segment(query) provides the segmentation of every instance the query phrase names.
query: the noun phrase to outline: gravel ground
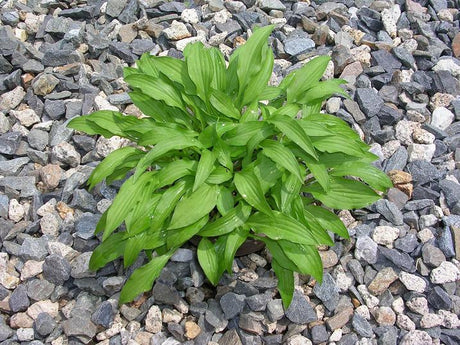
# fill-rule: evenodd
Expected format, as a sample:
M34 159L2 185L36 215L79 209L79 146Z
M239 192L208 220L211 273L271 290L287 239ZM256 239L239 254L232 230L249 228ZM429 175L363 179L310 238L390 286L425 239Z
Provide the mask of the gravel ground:
M237 1L205 0L178 2L159 0L92 0L88 1L13 0L0 2L0 310L0 344L60 344L240 345L277 344L396 345L460 344L460 277L460 45L458 0L372 0L312 1L247 0ZM270 40L276 56L273 84L317 54L333 56L326 75L346 78L353 101L335 97L326 102L326 111L347 121L370 145L381 160L376 164L389 174L395 184L386 198L365 209L340 213L351 234L351 240L336 239L334 248L320 248L325 270L322 286L304 276L297 276L294 300L288 311L283 309L270 266L270 256L264 251L234 261L234 275L225 275L215 289L205 280L192 245L177 252L151 290L130 305L117 306L118 293L133 267L125 271L119 261L95 273L88 270L89 257L99 241L92 233L101 213L109 206L119 185L100 185L91 193L85 189L85 181L98 162L114 150L127 144L124 139L92 137L65 128L69 119L101 109L121 110L127 114L140 114L131 103L122 76L122 67L130 65L143 53L181 57L186 43L200 41L220 48L225 55L244 42L253 26L273 23L277 26ZM134 266L140 266L145 258L141 256Z

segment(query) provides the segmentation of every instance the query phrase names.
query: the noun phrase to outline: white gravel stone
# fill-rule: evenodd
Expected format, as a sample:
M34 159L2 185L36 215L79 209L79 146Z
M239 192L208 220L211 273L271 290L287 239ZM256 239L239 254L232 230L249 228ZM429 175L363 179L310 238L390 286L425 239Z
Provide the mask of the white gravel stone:
M435 136L429 132L421 128L416 128L413 133L413 139L415 143L422 144L433 144L435 140Z
M28 108L28 109L21 110L15 111L16 110L11 110L10 112L23 126L28 127L32 126L32 125L37 123L40 122L40 118L33 109Z
M395 137L403 144L407 146L413 142L412 137L413 133L416 128L420 128L420 123L410 121L402 120L396 124L395 129Z
M394 39L397 35L397 23L401 13L400 5L396 4L389 8L385 9L381 12L381 16L384 27L388 34Z
M110 138L105 138L101 136L97 141L96 144L96 152L99 156L103 158L110 154L112 152L126 145L129 141L126 139L116 136L114 136Z
M106 94L100 93L97 97L96 95L94 102L97 110L102 110L119 111L119 109L115 106L110 103L107 99L105 95Z
M24 216L25 214L25 210L22 204L21 204L15 199L11 199L9 205L9 209L8 213L9 219L15 222L19 222Z
M21 86L17 86L16 88L8 92L4 93L0 96L0 111L8 111L17 107L21 102L26 94L24 90Z
M183 22L189 23L191 24L195 24L199 22L199 17L198 12L194 9L185 9L181 14L181 18Z
M437 63L432 69L433 71L437 71L444 70L449 71L452 75L456 77L460 77L460 64L456 63L456 61L451 57L445 57L440 59Z
M161 331L162 327L162 315L161 311L159 307L155 305L153 305L149 310L145 319L145 330L154 334L155 334Z
M72 145L66 142L62 142L52 148L52 161L57 164L56 160L64 164L67 164L72 167L76 167L80 164L81 156L75 149Z
M435 144L410 144L407 149L409 157L408 158L409 162L412 162L418 160L424 160L430 162L433 157L436 148Z
M176 49L180 51L183 51L188 44L200 41L205 44L207 40L207 33L202 30L197 30L197 35L198 36L185 38L175 42Z
M443 261L440 266L432 270L430 277L432 283L437 284L443 284L458 281L460 272L456 265L448 261Z
M0 284L4 286L7 289L15 289L19 283L18 273L17 273L13 264L9 259L7 253L0 252Z
M427 299L424 297L415 297L410 300L406 302L407 307L412 311L417 313L421 315L427 314L429 312Z
M17 329L16 333L19 341L30 341L34 339L34 329L32 328L21 328Z
M329 338L329 342L337 342L341 340L343 333L342 329L340 328L334 331Z
M399 279L404 285L408 290L417 292L422 293L425 291L426 287L426 283L424 279L414 274L406 273L408 272L401 271L400 276L399 274Z
M442 316L435 314L431 313L429 313L424 315L420 321L420 326L423 328L430 328L442 325L444 319Z
M396 324L398 327L407 331L412 331L416 329L416 326L414 322L406 315L402 314L398 314L397 317Z
M186 26L182 23L174 20L169 28L163 30L163 32L168 39L177 41L183 39L191 37L191 35Z
M417 237L419 238L422 243L424 243L434 238L433 232L429 229L427 228L425 228L423 229L417 233Z
M451 329L458 328L460 327L460 321L457 315L454 313L444 310L439 310L438 313L443 319L443 321L442 325L447 328Z
M404 301L401 297L397 297L392 303L392 307L394 311L398 314L403 313L404 309Z
M29 260L25 262L23 267L21 271L21 280L23 281L33 277L43 272L43 265L44 261L41 261Z
M438 128L442 130L444 130L453 122L455 117L453 113L451 111L444 107L438 107L432 112L431 123L433 126Z
M80 254L79 252L75 250L71 247L63 243L56 241L51 241L47 243L48 249L48 250L50 254L56 254L61 256L69 261L71 261Z
M432 345L432 340L428 333L424 331L417 330L413 330L404 335L399 345Z
M49 300L42 300L44 301L39 301L31 305L27 310L27 315L29 315L32 319L36 320L39 314L43 312L47 313L54 318L58 316L59 310L59 306L58 302L52 302Z
M59 234L60 222L61 224L60 218L57 214L53 213L46 213L40 220L40 224L41 232L46 235L52 236L53 237L57 237Z
M369 308L365 305L361 305L355 309L355 313L359 314L361 316L367 320L370 320L370 313Z
M291 337L286 341L286 345L312 345L312 342L307 338L299 334L298 334Z
M378 244L386 246L390 248L394 247L393 246L393 242L398 238L400 231L399 229L394 227L388 226L377 226L374 230L372 237L374 241Z

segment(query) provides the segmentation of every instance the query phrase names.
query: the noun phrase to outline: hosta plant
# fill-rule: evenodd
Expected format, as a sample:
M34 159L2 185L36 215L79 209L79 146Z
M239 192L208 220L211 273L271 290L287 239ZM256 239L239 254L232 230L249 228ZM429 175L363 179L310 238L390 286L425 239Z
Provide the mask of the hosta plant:
M197 253L198 260L210 283L217 284L224 271L231 272L234 255L239 246L249 238L263 241L273 257L271 265L278 279L278 289L286 308L290 304L294 289L294 272L311 275L319 282L322 277L322 265L317 245L333 245L333 233L348 238L347 229L332 210L360 208L381 198L375 191L384 191L391 185L387 176L370 163L378 158L369 152L369 148L345 122L331 115L320 113L323 102L333 94L347 95L340 86L344 81L340 79L321 80L330 59L326 56L316 57L299 69L289 73L278 86L268 86L275 60L267 39L274 27L268 26L256 30L246 43L235 50L227 63L219 50L195 42L184 49L184 59L143 55L137 62L135 68L124 68L124 78L131 88L130 96L133 102L146 116L139 118L112 111L100 111L73 119L69 125L72 129L106 137L119 136L132 140L132 145L118 149L108 155L94 170L89 179L90 189L102 181L124 180L114 200L97 225L96 233L102 232L102 243L94 250L89 267L95 270L122 256L126 267L132 265L142 250L150 260L132 273L121 292L120 303L131 301L140 293L150 290L161 270L178 248L195 236L200 238Z

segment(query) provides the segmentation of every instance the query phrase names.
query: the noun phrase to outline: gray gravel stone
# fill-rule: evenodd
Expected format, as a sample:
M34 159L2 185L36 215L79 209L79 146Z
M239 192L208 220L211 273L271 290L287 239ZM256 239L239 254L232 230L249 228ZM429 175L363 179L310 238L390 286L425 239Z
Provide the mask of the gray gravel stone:
M225 318L228 320L232 319L241 313L245 305L245 296L236 294L232 292L229 292L222 296L220 300L220 305L225 315Z
M272 298L271 293L266 293L264 294L259 294L251 296L246 299L246 302L249 307L252 311L263 311L266 309L267 305L271 300Z
M356 313L355 313L352 320L352 324L354 329L360 336L369 338L373 336L373 332L372 327L368 321L360 315Z
M179 248L173 255L171 258L171 261L180 262L188 262L192 261L193 257L193 251L189 249L183 248Z
M40 279L36 279L29 281L27 284L27 293L30 298L35 301L41 301L45 300L49 298L53 292L55 288L55 285L51 283L46 280Z
M295 289L292 301L289 307L285 313L286 317L291 321L297 324L304 324L318 320L315 312L309 303L300 291L296 290Z
M16 175L24 165L28 163L30 161L29 158L25 157L20 157L22 158L17 158L5 161L0 161L0 174L6 176Z
M114 314L112 304L108 301L104 301L97 307L96 311L92 314L91 319L92 322L97 325L100 325L106 328L109 328L114 318Z
M269 301L267 305L267 314L269 318L272 322L279 320L284 316L284 310L281 299L276 299Z
M20 251L20 256L25 260L33 260L40 261L44 259L48 255L48 251L46 247L46 239L41 237L42 238L35 238L29 237L23 240Z
M313 291L318 298L322 301L324 305L329 311L333 312L336 308L340 297L338 292L339 290L333 277L329 273L323 274L323 279L321 284L316 284L313 289Z
M357 101L361 109L366 115L368 117L372 117L378 114L384 103L382 99L374 89L368 88L357 88L355 95Z
M100 215L96 215L91 213L85 212L76 222L75 228L76 230L75 235L82 239L87 240L94 237L94 231L96 228L96 226L100 219Z
M403 215L402 213L394 203L385 199L380 199L374 204L378 213L380 213L386 219L390 222L395 225L403 225Z
M27 137L28 142L31 147L38 150L44 150L48 144L49 140L49 136L47 132L42 130L36 129L32 129L29 133Z
M52 283L56 285L63 285L70 277L71 271L71 267L69 263L66 259L61 256L56 254L53 254L48 256L45 260L43 267L43 275L45 279Z
M209 300L208 301L208 308L205 313L205 319L216 331L223 330L227 326L228 322L218 302L212 299L211 299Z
M153 295L156 302L169 305L173 305L179 302L179 296L177 291L172 287L157 281L154 286L153 291Z
M27 293L27 289L25 285L26 284L20 284L12 293L9 299L9 304L11 311L15 313L27 310L28 306L29 308L30 302Z
M359 260L363 260L370 264L376 263L377 259L378 245L368 236L363 236L357 238L355 249L355 257Z
M284 42L284 49L286 53L292 56L296 56L307 52L315 48L315 44L313 40L309 38L308 34L304 31L296 30L290 34L288 38Z
M57 324L55 320L47 313L44 312L39 314L38 315L34 322L34 328L37 333L42 336L46 336L52 333L55 328L56 328Z
M3 341L7 339L12 336L14 332L13 331L5 322L4 318L1 314L0 316L0 341ZM1 40L0 42L1 44Z
M6 133L1 135L0 138L0 154L2 154L11 155L15 153L19 146L22 136L22 134L18 132L8 132Z

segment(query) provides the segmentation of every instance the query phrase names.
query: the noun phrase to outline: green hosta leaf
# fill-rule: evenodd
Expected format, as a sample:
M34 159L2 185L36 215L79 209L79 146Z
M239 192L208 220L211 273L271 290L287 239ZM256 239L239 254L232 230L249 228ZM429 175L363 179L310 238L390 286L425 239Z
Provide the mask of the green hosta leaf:
M263 150L263 154L293 174L303 183L303 174L297 161L293 153L283 145L277 141L269 140L264 140L260 145Z
M214 245L211 241L205 238L202 238L198 246L197 250L197 254L198 260L205 274L208 279L213 285L217 285L219 278L219 259L216 252Z
M290 213L291 205L293 199L299 195L301 186L302 186L301 182L292 174L288 174L287 177L283 178L281 185L280 192L280 201L281 211L288 214Z
M112 152L95 168L88 179L90 191L97 184L112 174L118 169L123 165L129 161L137 162L145 153L142 151L133 147L123 147Z
M201 157L199 162L197 168L194 185L193 186L193 192L204 183L214 169L214 164L216 157L214 153L208 150L204 149L201 153Z
M278 263L276 259L272 259L272 267L278 279L278 289L280 293L283 303L284 308L287 309L292 301L294 290L294 276L293 271L288 270L283 267Z
M218 197L217 204L217 208L219 212L222 216L224 216L234 208L235 201L231 190L225 187L221 186L220 187L220 193Z
M129 91L129 95L134 104L142 111L142 113L153 118L156 122L166 122L170 120L167 115L161 111L163 106L161 101L156 100L140 91L135 90L130 92Z
M289 241L281 240L279 244L286 256L298 267L298 271L303 274L307 274L313 276L320 284L322 280L323 265L322 264L321 258L315 246L311 246L294 243Z
M307 210L303 208L304 217L299 218L302 223L309 229L313 237L318 245L324 245L333 246L334 242L333 240L327 231L317 219Z
M251 227L256 233L263 233L273 240L277 240L284 239L309 245L316 245L317 243L315 239L311 235L310 231L301 223L295 219L278 211L272 211L273 216L269 216L261 213L254 213L248 220L247 225Z
M283 241L278 241L272 240L267 237L257 237L257 239L263 241L266 245L270 252L273 258L276 258L277 261L280 266L288 270L293 271L299 271L299 269L292 260L288 258L283 250L279 244Z
M187 45L184 51L184 55L188 70L188 74L195 85L197 94L203 101L207 101L209 99L209 95L211 84L213 77L213 69L214 71L213 62L209 50L204 48L203 43L199 42Z
M131 87L136 88L140 90L147 95L154 99L163 101L170 106L179 108L183 109L183 102L179 92L163 77L161 75L157 78L148 75L142 74L134 74L129 76L124 79Z
M363 153L362 146L355 141L350 140L346 137L338 135L328 137L324 136L320 137L311 137L313 144L319 151L331 153L341 152L351 156L362 157Z
M211 173L206 180L206 183L211 184L216 184L218 185L223 183L231 179L233 176L232 172L228 169L222 166L217 166Z
M127 239L126 244L125 250L123 255L124 257L124 266L125 268L132 265L135 261L142 250L156 249L164 244L164 240L159 232L151 234L152 233L142 233L134 236Z
M121 224L138 201L142 199L156 187L158 183L157 177L152 172L148 172L141 175L139 179L135 180L133 175L124 182L110 207L107 212L107 216L106 225L103 236L103 240L107 239L110 234Z
M213 77L212 81L211 86L214 90L217 90L225 92L227 91L227 87L226 64L224 57L221 51L214 47L210 47L209 51L211 58L213 69Z
M253 171L249 170L244 170L235 174L234 178L234 182L237 189L239 193L247 203L259 210L267 214L271 214L272 211L266 200L262 189L258 180Z
M169 152L175 150L181 150L190 147L194 147L201 148L201 143L197 139L189 137L177 136L160 142L143 157L139 162L136 168L135 177L136 178L145 171L146 168L155 163L156 160L164 155Z
M273 111L270 118L274 118L275 119L279 117L287 117L291 119L295 118L299 112L300 108L297 104L286 104L281 107Z
M153 284L154 280L159 276L162 269L168 261L173 254L175 250L172 250L167 253L163 255L153 258L150 262L143 266L135 270L125 284L121 292L119 300L119 304L122 304L131 301L138 295L142 293L151 289Z
M192 82L189 79L187 83L188 77L184 78L185 74L183 73L186 68L185 61L166 56L156 57L158 56L150 56L151 59L154 59L154 64L162 74L172 81L176 82L187 88L187 84Z
M339 94L349 98L349 95L339 85L347 83L344 79L329 79L331 80L322 81L305 92L298 100L299 104L315 104L319 101L323 101L335 94Z
M315 124L324 126L332 133L336 135L340 135L345 139L343 140L355 141L363 147L368 147L360 139L359 135L352 129L349 126L346 122L339 118L333 115L316 113L317 114L312 114L304 118L300 123L307 123L303 126L305 131L310 127ZM312 134L311 136L317 136L313 134ZM322 136L324 135L317 135Z
M241 116L238 110L235 106L232 99L228 95L223 92L217 90L213 90L211 94L210 101L212 105L217 111L226 116L230 118L236 119L238 120Z
M167 248L176 248L181 246L188 241L194 236L208 223L209 219L208 215L207 215L200 219L196 222L186 227L178 229L167 230L166 235Z
M200 231L199 235L205 237L214 237L224 235L245 224L251 212L252 208L244 203L240 203L240 204L226 213L225 215L211 223L208 224Z
M154 61L155 57L151 56L147 53L146 53L141 56L141 57L136 63L136 64L139 69L141 73L139 74L146 74L155 78L158 78L159 74L159 71Z
M308 154L317 160L317 155L310 139L306 134L299 122L287 116L278 116L270 118L269 122L273 124L285 135L292 141L304 150Z
M76 130L84 132L91 135L99 134L107 138L114 136L118 136L128 138L132 138L127 133L127 129L132 126L136 125L140 120L133 116L125 116L118 112L105 110L101 110L88 115L75 117L69 122L67 126Z
M270 129L270 127L266 122L260 121L248 121L238 125L233 129L224 134L223 138L225 142L233 146L246 146L248 141L255 135L259 132L266 129Z
M254 167L254 173L259 181L263 192L263 194L267 193L269 189L273 187L280 178L281 178L282 174L275 163L264 155L260 154L255 162Z
M190 186L190 184L188 184L184 181L179 181L174 185L165 190L160 199L153 213L154 217L153 217L150 229L153 231L157 231L161 229L165 221L169 217L176 206L179 200L184 194Z
M216 141L214 148L214 152L219 163L226 168L231 172L233 171L233 162L231 158L231 151L232 151L229 145L221 139L217 138Z
M212 209L216 206L217 200L220 190L218 186L214 185L203 184L202 186L188 196L182 198L178 203L173 214L169 227L169 229L175 229L185 227L194 223L204 216L210 213Z
M313 120L309 120L309 118L305 119L298 120L300 125L308 136L311 137L331 136L334 135L334 132L328 128L325 124L319 123Z
M159 183L158 188L161 188L165 186L169 185L173 183L177 180L185 176L189 175L193 175L196 171L198 162L192 160L184 159L173 161L162 167L158 172L157 176Z
M282 92L282 89L278 87L270 86L266 86L263 90L259 96L259 100L272 100L280 96Z
M89 264L89 268L94 271L99 270L97 269L104 267L108 263L114 260L123 255L125 249L126 243L125 238L126 232L120 232L113 234L100 244L96 247L91 256Z
M138 234L146 230L150 225L153 217L153 213L162 195L156 194L153 195L145 193L142 199L139 199L136 204L128 215L125 219L125 223L127 231L130 235Z
M386 191L387 189L392 187L392 183L386 174L377 168L370 164L363 162L347 162L335 167L331 174L333 176L355 176L361 178L365 182L375 189L381 191Z
M314 197L330 208L339 209L355 209L364 207L380 199L380 196L377 194L370 188L361 182L337 177L331 179L330 189L327 193L321 188L319 184L315 183L306 187L304 191L311 193Z
M198 133L194 131L181 128L177 126L155 123L156 124L143 125L146 131L147 132L142 134L137 144L144 146L155 145L160 142L164 141L168 141L171 137L182 137L194 138L198 137Z
M331 231L344 238L349 238L348 232L345 226L338 216L322 207L313 205L309 205L304 208L312 215L313 215L314 219L321 224L323 228Z
M320 56L311 60L307 63L301 68L293 71L286 77L283 85L286 89L287 93L288 102L295 101L303 95L305 91L315 86L323 75L325 71L330 60L330 56Z
M319 160L315 160L310 156L301 151L297 148L292 148L293 153L298 157L301 158L314 177L325 191L329 190L330 181L329 174L327 168L319 158Z
M245 227L239 227L233 231L228 234L223 236L224 238L226 237L223 260L221 268L222 267L227 270L228 274L232 272L232 265L235 254L238 249L246 240L249 234L249 229Z

